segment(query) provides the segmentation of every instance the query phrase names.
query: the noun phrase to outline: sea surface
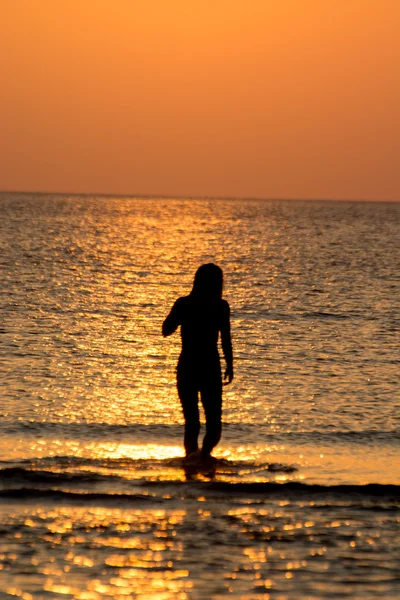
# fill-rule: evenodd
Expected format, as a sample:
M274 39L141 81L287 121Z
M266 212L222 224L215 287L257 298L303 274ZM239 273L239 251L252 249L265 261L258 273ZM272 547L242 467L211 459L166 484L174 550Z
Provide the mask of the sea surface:
M400 203L172 199L0 193L1 290L0 309L0 598L43 599L234 600L400 598L400 350ZM175 367L179 352L179 334L163 340L160 327L176 297L189 293L197 266L212 261L223 267L226 297L231 306L235 380L224 388L223 437L215 452L216 464L188 466L183 459L183 421L175 387Z

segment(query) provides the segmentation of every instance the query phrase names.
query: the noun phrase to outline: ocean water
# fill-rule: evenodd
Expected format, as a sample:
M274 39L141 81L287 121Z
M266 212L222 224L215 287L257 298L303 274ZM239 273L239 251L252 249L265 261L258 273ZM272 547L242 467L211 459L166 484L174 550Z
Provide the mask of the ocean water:
M398 598L400 594L399 528L400 467L399 376L400 203L260 201L90 197L1 193L0 198L1 281L0 320L0 598L42 599L47 598L170 600L348 598ZM183 422L175 388L175 366L179 352L179 334L163 340L160 327L174 300L189 291L198 265L212 261L223 267L225 278L225 295L231 306L236 379L224 389L223 438L215 451L216 465L202 468L184 466L182 444Z

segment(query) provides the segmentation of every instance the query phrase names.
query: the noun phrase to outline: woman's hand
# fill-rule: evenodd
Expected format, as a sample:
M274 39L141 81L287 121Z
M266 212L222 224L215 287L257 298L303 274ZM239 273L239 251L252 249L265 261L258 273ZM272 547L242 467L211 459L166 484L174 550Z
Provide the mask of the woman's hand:
M233 368L231 367L227 367L224 374L224 385L227 385L231 383L233 379Z

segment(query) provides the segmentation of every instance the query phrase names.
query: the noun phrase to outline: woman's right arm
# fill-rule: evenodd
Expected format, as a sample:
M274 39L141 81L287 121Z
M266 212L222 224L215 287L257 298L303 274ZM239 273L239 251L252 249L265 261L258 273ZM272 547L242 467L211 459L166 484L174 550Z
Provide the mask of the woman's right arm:
M162 334L164 338L174 333L180 324L181 324L180 319L179 298L174 304L169 314L166 318L162 326Z

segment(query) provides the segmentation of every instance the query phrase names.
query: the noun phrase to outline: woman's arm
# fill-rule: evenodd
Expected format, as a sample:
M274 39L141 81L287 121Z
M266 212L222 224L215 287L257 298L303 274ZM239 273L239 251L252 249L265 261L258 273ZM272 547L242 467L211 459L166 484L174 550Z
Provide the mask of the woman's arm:
M233 379L233 355L231 338L230 317L230 308L228 303L224 300L224 306L222 322L221 329L221 340L223 352L227 367L223 378L228 380L228 385Z
M174 304L169 314L163 323L162 328L162 334L164 338L174 333L179 325L181 324L180 321L179 298Z

